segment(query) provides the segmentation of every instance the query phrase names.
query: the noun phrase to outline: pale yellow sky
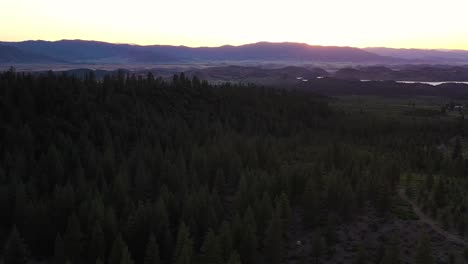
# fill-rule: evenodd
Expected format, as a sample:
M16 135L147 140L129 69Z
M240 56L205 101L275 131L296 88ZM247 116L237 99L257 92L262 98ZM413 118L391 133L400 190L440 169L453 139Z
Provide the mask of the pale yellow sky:
M311 44L365 47L374 46L409 48L433 48L468 49L468 0L275 0L134 0L130 1L118 0L82 0L78 1L62 0L0 0L0 41L17 41L33 39L53 40L68 39L83 39L122 43L147 44L163 44L197 46L217 46L227 44L236 45L261 41L289 42L303 42Z

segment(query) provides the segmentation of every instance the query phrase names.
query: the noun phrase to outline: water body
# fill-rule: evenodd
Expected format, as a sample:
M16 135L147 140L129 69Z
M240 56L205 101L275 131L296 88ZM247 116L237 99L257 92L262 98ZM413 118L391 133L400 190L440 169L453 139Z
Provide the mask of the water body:
M422 84L426 84L434 86L450 83L451 84L468 84L468 82L452 81L433 82L415 81L396 81L394 82L400 83L404 83L413 84L417 83ZM376 80L360 80L363 82L376 81L378 81ZM378 80L379 81L384 81L382 80Z
M453 83L460 84L468 84L468 82L461 82L453 81L437 82L428 82L412 81L397 81L395 82L402 83L415 83L428 84L433 86L437 86L438 85L450 83L453 84Z

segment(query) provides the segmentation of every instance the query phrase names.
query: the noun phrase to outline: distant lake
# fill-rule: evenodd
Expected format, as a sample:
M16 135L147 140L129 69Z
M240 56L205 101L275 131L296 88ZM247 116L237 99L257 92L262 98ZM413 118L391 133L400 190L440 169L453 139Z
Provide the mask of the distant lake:
M451 83L462 84L468 84L468 82L451 81L433 82L415 81L396 81L394 82L401 83L406 83L413 84L415 83L426 84L430 85L435 86L443 84ZM378 80L360 80L363 82L376 81L380 81Z
M397 81L395 82L402 83L416 83L427 84L435 86L442 84L452 83L461 84L468 84L468 82L461 82L453 81L437 82L429 82L413 81Z

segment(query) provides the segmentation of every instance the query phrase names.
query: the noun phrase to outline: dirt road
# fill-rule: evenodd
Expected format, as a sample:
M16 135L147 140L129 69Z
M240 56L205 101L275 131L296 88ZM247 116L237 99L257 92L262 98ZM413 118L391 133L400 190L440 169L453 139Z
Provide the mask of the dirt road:
M418 217L419 217L420 221L428 225L435 231L446 238L448 240L454 243L465 246L465 247L468 246L468 242L466 241L461 237L455 234L453 234L443 229L431 218L422 212L420 208L416 205L416 203L409 199L407 196L404 188L400 188L398 193L401 198L412 206L413 210Z

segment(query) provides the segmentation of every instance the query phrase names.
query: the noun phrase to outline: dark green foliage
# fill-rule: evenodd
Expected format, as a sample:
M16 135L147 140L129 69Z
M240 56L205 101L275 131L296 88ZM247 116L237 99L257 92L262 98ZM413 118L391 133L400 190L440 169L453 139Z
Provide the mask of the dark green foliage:
M91 239L89 243L88 250L88 254L90 262L97 259L101 259L105 258L106 249L106 245L105 236L103 231L99 222L96 222L96 223L93 228L93 230L91 234Z
M156 238L153 236L155 235L150 235L146 248L146 252L144 260L144 264L159 264L161 263L159 251L159 246L156 241Z
M325 254L326 248L325 241L322 235L318 233L319 234L315 234L312 240L312 254L314 261L315 264L318 264L321 257Z
M461 195L451 192L455 185L451 180L439 180L441 174L463 176L468 167L460 150L454 155L438 152L438 145L449 141L459 130L459 125L451 120L397 120L362 114L348 114L327 105L330 99L300 91L272 89L250 85L225 84L214 86L195 77L177 75L169 81L149 75L137 76L120 71L99 81L91 75L82 80L52 73L31 75L11 71L0 74L0 190L0 238L5 244L7 231L16 224L30 250L31 257L57 263L144 263L238 263L251 264L266 261L279 263L285 255L291 224L299 218L307 228L321 230L314 240L314 261L325 257L336 241L335 227L350 221L369 203L385 214L389 210L402 173L432 173L424 193L437 206L451 206L453 200L463 200ZM462 216L466 210L460 206L449 211ZM466 228L458 221L461 232Z
M179 264L189 264L193 263L193 241L191 237L190 238L190 233L188 227L183 223L181 223L178 229L176 244L174 251L174 263Z
M240 237L240 244L238 248L242 263L248 264L252 264L256 262L258 245L258 239L256 229L256 225L254 217L250 207L246 211L244 218L241 230Z
M233 252L227 262L227 264L242 264L241 259L240 261L240 256L236 253L238 252Z
M462 155L462 146L461 142L460 137L457 137L455 143L454 148L452 154L452 159L455 160L461 157Z
M29 255L27 247L20 235L15 225L8 238L3 252L4 257L4 264L23 264L27 263Z
M264 244L264 253L269 263L276 264L282 263L282 258L283 260L285 250L284 246L283 229L283 225L281 217L281 211L277 209L273 214L267 229L266 232Z
M231 255L233 248L233 237L230 224L226 221L223 221L218 232L218 240L220 244L221 256L222 254L223 261L228 261L231 256Z
M307 182L303 196L304 219L309 225L314 226L319 219L320 211L320 190L317 185L315 179L310 178Z
M108 259L108 263L121 263L119 262L127 256L123 256L124 249L125 250L129 251L128 250L127 246L123 240L121 235L119 234L118 234L115 239L112 245L111 251L110 251Z
M432 252L431 244L429 238L427 234L423 232L420 236L416 250L415 254L414 263L417 264L430 264L435 263L435 261Z
M394 233L387 243L385 250L384 256L380 262L382 264L397 264L401 263L400 258L400 241L399 235L398 233Z
M464 252L463 250L463 255L465 260L468 261L468 247L465 247Z
M67 259L65 251L64 243L60 235L61 234L57 234L54 245L54 254L53 258L54 264L60 264L65 263Z
M134 264L134 262L131 256L127 246L124 246L121 253L121 258L119 262L117 263L122 264Z
M353 262L353 264L364 264L368 263L368 259L366 250L364 244L363 246L362 244L358 246L357 253Z
M82 235L79 221L76 215L74 213L69 217L66 231L64 235L64 241L66 257L70 261L75 262L81 257L82 251L82 243L83 235Z
M216 236L216 235L212 229L210 229L207 234L201 248L201 252L202 256L201 258L203 263L210 264L219 264L223 263L222 253L221 250L219 240Z

